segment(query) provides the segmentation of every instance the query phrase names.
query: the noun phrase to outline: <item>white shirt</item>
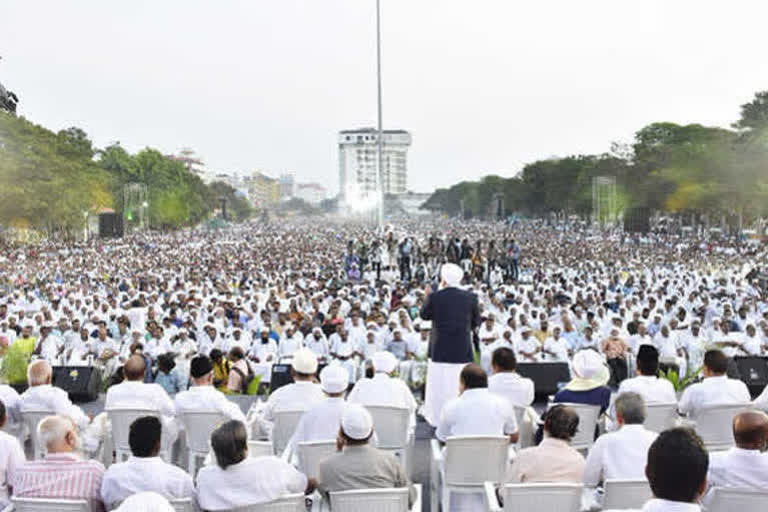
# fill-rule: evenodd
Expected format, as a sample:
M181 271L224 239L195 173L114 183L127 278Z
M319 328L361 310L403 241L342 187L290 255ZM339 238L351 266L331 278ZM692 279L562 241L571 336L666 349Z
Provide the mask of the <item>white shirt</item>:
M13 426L21 421L20 411L21 399L17 391L11 386L4 384L0 384L0 399L5 407L8 421L10 422L9 426Z
M704 501L705 505L712 496L712 489L718 487L734 487L764 491L768 486L768 454L755 450L749 450L733 447L726 451L710 453L709 471L707 479L710 489Z
M197 477L197 501L202 509L212 511L222 511L244 506L272 501L286 494L304 492L307 485L307 478L288 463L276 457L269 457L248 458L223 470L217 465L207 466L201 469Z
M293 453L296 453L298 443L312 441L322 441L335 440L339 431L342 415L346 407L347 403L342 397L328 397L305 412L298 423L296 430L290 441Z
M724 375L705 378L702 382L691 385L685 390L679 403L678 409L682 414L686 414L690 417L695 418L702 407L712 405L718 405L746 403L750 402L750 395L747 387L742 381L728 378Z
M698 504L672 501L659 499L652 499L647 501L641 510L643 512L700 512L701 508Z
M8 475L13 473L17 467L26 461L24 452L18 440L14 437L5 432L0 431L0 505L8 505L8 485L7 483Z
M466 389L460 396L449 401L443 408L435 437L442 441L452 436L489 435L496 436L516 433L518 429L513 409L507 400L489 391L485 388Z
M534 400L534 383L530 378L525 378L514 372L502 372L491 375L488 379L488 390L507 399L511 405L528 406L532 404Z
M363 405L400 407L408 409L411 413L411 428L415 428L415 413L417 405L412 393L404 381L398 378L393 378L384 373L378 372L371 378L365 378L358 381L348 396L349 403L357 403Z
M619 387L618 394L629 392L633 392L637 393L643 398L646 403L676 403L677 397L674 388L671 382L665 379L652 376L639 375L633 378L622 381Z
M70 417L81 429L85 429L90 422L88 418L79 407L74 405L70 400L66 391L62 389L46 384L47 385L34 386L27 389L21 396L21 404L20 409L22 413L29 410L50 411L58 415L62 415Z
M596 487L599 482L609 479L645 479L645 470L648 450L658 434L647 430L641 425L632 425L625 425L617 431L600 436L590 450L586 462L584 474L584 485L590 487Z
M212 386L192 386L188 390L178 393L175 397L175 407L176 415L183 414L184 411L216 411L228 417L232 420L237 420L245 423L246 419L239 406L233 402L229 401L224 394L217 390Z
M175 408L173 403L167 393L159 384L149 383L145 383L141 381L126 381L110 387L107 391L104 410L117 409L142 409L155 410L164 416L171 417L175 415Z
M274 421L274 412L281 410L303 410L305 411L323 400L325 396L320 385L314 383L309 381L298 381L282 387L271 393L264 409L263 418L268 421Z
M111 465L104 474L101 487L101 495L107 509L112 509L114 505L139 492L153 491L169 499L179 499L194 496L194 488L191 476L181 468L165 463L160 457L151 457L143 458L131 456L126 462Z

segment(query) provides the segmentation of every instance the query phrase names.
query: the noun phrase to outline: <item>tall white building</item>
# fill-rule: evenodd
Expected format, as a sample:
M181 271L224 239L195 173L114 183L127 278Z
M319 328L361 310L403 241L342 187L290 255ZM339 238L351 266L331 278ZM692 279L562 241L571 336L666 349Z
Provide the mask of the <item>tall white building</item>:
M377 191L378 141L378 131L373 128L363 128L361 129L340 131L338 137L339 159L339 179L341 202L347 203L347 195L354 193L364 197ZM411 142L411 134L404 130L383 130L382 166L383 172L383 189L385 194L404 194L407 190L407 152Z

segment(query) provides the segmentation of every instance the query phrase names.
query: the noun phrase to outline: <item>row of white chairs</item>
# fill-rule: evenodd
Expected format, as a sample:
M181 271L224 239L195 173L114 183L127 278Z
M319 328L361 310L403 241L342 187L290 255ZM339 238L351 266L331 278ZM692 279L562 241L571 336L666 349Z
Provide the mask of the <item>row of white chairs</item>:
M329 493L332 512L358 512L364 509L370 512L421 512L421 487L416 485L417 498L411 508L408 507L409 491L405 488L393 488L371 489L335 492ZM87 500L73 500L30 498L12 498L12 505L1 512L90 512L90 506ZM306 512L305 494L291 494L267 503L251 505L232 509L232 512ZM196 512L197 509L191 498L180 500L169 501L176 512Z
M706 448L710 451L726 450L735 445L732 429L732 421L735 416L748 408L748 404L732 404L714 405L703 407L694 421L678 417L677 403L651 403L646 405L647 415L644 425L647 429L656 432L660 432L679 425L688 425L694 428L701 438ZM574 409L579 417L579 427L577 433L571 441L571 446L575 449L588 452L594 443L594 433L599 424L600 410L599 406L571 403L560 403L556 405L566 405ZM517 443L521 448L532 445L533 432L525 432L526 438ZM521 421L524 417L526 408L514 406L519 425L526 423Z

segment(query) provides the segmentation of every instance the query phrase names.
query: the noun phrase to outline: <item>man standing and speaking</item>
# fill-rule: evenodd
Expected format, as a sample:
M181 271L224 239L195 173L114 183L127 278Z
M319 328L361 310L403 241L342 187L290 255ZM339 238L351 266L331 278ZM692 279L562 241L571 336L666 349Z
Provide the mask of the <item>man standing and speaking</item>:
M447 263L442 266L440 273L441 280L439 292L432 293L427 289L428 296L420 312L421 319L432 321L424 407L423 414L427 422L434 427L438 425L442 408L447 401L459 395L459 376L465 365L474 361L472 333L480 324L480 319L477 295L459 288L464 272L457 264Z

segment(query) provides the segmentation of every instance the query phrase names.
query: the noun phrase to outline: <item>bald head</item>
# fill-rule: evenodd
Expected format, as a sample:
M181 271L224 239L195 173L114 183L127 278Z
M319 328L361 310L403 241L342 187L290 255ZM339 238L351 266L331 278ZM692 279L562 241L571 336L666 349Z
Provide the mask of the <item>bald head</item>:
M31 387L50 384L52 375L52 369L49 363L44 360L36 360L29 365L27 371L28 383Z
M135 354L129 358L124 365L124 375L127 380L132 381L138 381L143 380L145 373L146 366L144 358Z
M737 447L750 450L764 450L768 444L768 414L761 411L746 411L735 416L733 422L733 429L734 437Z

